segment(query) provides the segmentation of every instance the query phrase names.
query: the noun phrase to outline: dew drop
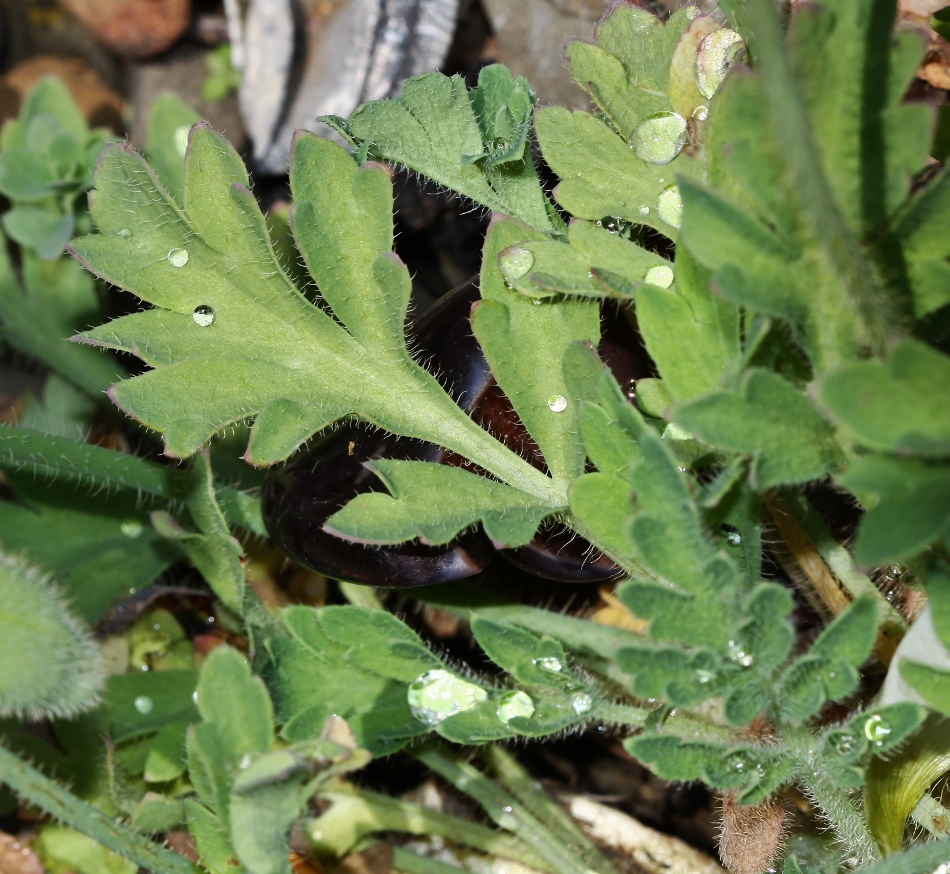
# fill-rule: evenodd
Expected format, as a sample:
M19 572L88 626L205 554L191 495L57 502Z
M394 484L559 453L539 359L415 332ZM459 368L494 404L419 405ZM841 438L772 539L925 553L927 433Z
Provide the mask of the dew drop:
M590 695L585 693L581 693L574 696L571 703L574 710L579 716L587 713L593 708L593 701Z
M202 305L195 308L193 315L194 322L200 327L209 327L214 323L216 316L214 309L206 305Z
M637 380L632 378L626 383L625 390L625 394L628 399L632 401L636 396L637 384Z
M499 256L499 263L502 270L510 280L518 280L525 276L531 269L534 263L534 257L530 250L517 246L512 246L502 252Z
M753 664L754 658L750 653L745 652L744 647L739 643L731 639L727 645L727 654L730 659L742 667L748 667Z
M649 163L661 165L670 163L681 151L687 140L687 123L683 117L673 112L661 112L647 117L636 128L630 138L630 146L641 159Z
M645 282L664 288L668 288L672 285L674 278L673 270L669 266L663 265L650 268L646 273L644 277Z
M710 34L703 40L697 53L696 66L696 79L700 91L707 99L712 98L721 85L744 43L738 33L728 28L723 28Z
M127 228L123 228L116 232L116 235L125 240L131 240L132 232Z
M703 669L696 669L695 674L698 682L704 685L716 679L716 673Z
M199 698L197 689L192 694L192 699L193 703L197 706L199 702Z
M704 105L700 105L693 110L692 117L698 121L701 122L706 120L708 116L708 107Z
M188 125L181 125L174 130L174 144L179 156L184 157L187 151L190 128Z
M151 713L154 707L154 702L150 697L142 695L135 698L133 703L136 710L143 715L147 715Z
M728 760L730 769L736 772L740 773L744 772L746 765L745 758L739 753L731 755Z
M638 211L639 215L644 217L648 216L650 212L650 208L644 205L639 207Z
M896 581L900 579L904 569L898 564L891 564L886 571L886 578L890 581Z
M535 706L529 695L520 690L505 692L499 700L496 712L500 721L507 725L513 718L529 718L535 713Z
M867 738L878 746L882 746L886 738L891 734L892 730L891 724L879 714L874 714L865 722L864 731Z
M168 253L166 257L168 261L173 267L180 268L184 267L189 262L189 254L187 250L182 248L173 248Z
M136 539L143 533L144 527L141 522L135 519L126 519L120 525L120 529L123 535L131 539Z
M543 670L556 673L563 671L563 665L557 658L551 657L540 657L542 658L533 659L532 664Z
M407 695L407 700L413 716L425 725L433 726L458 713L469 711L487 699L487 692L480 687L464 680L443 669L436 669L424 673L410 684Z
M250 766L252 759L250 754L245 754L241 759L239 763L239 768L242 770L246 770Z
M682 223L683 206L681 194L677 185L673 184L662 190L658 197L656 206L657 214L661 220L673 227L679 228Z
M843 733L836 736L832 744L835 750L842 755L848 755L856 749L857 739L853 736L847 733Z
M540 298L534 298L532 302L534 306L540 306L542 302Z
M741 535L735 531L727 531L726 534L726 539L731 545L736 546L740 545L742 541Z
M549 409L553 412L558 413L563 411L568 407L568 402L566 398L560 395L552 395L547 402Z

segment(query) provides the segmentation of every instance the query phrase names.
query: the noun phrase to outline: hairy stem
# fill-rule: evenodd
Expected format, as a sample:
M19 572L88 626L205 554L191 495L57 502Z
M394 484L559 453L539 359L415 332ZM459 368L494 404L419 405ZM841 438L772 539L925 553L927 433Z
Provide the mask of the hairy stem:
M799 778L822 817L826 820L845 847L848 854L857 857L861 864L868 864L881 858L880 850L864 818L847 793L836 786L828 778L816 750L817 742L806 727L786 727L782 730L789 744L790 751L799 763Z
M5 783L19 796L49 813L58 820L99 843L110 850L155 874L200 874L199 869L183 857L158 845L83 801L0 745L0 783Z
M168 504L180 503L191 488L191 479L187 471L151 462L146 459L16 426L0 426L0 469L26 473L52 481L68 482L95 492L134 491L140 496ZM266 536L258 499L235 488L215 484L216 496L229 522L255 534Z

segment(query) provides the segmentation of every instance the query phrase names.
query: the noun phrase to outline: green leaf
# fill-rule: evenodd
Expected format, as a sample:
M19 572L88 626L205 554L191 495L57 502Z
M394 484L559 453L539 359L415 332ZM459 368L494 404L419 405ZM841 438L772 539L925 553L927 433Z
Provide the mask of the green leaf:
M913 197L899 215L894 232L901 240L913 295L915 315L919 318L950 303L950 269L945 260L950 253L950 240L946 231L950 210L950 172L945 171ZM944 110L941 115L942 129L950 129L950 124L943 120L950 118Z
M550 508L525 493L459 468L422 462L381 459L366 463L385 483L391 494L373 493L359 495L327 520L323 530L357 542L375 544L398 543L418 537L424 543L436 545L447 543L462 530L481 521L487 535L500 547L518 547L530 542L543 518L550 513Z
M190 128L200 120L194 110L173 93L167 92L156 97L149 112L146 137L147 143L145 154L165 190L181 204L184 190L184 159Z
M132 813L131 826L144 834L165 834L181 827L185 821L184 805L182 801L172 799L162 795L147 793Z
M635 553L626 535L627 521L634 509L633 492L629 482L617 476L603 473L592 473L581 476L573 483L569 492L571 513L584 525L587 530L596 534L599 543L610 550L613 555L622 555L628 559L633 558Z
M351 116L346 130L358 140L368 142L373 156L405 166L494 211L514 217L545 233L556 231L529 152L525 151L521 160L516 158L518 136L513 133L500 149L504 162L471 160L485 153L492 155L494 142L485 138L475 108L488 106L496 109L491 120L482 120L486 133L497 133L497 113L503 92L508 89L506 75L499 70L488 73L482 70L477 91L470 95L461 76L447 77L440 73L425 73L407 80L398 99L372 101L361 106ZM524 102L534 96L524 92L528 84L520 79L512 81L505 103L508 111L515 109L510 121L516 124L530 113Z
M111 719L110 735L114 741L121 742L159 731L171 725L194 723L198 721L193 697L198 677L194 670L163 670L161 671L137 672L113 676L108 679L106 697L110 705Z
M806 654L793 663L782 675L776 695L784 718L794 722L801 722L818 711L826 700L834 701L843 699L853 692L860 679L858 669L870 655L875 639L878 621L878 613L874 595L866 595L856 600L827 626Z
M22 285L13 270L5 243L0 248L0 336L27 355L40 360L58 374L98 400L102 392L124 372L111 357L67 341L73 333L99 319L99 308L93 279L77 264L69 258L59 258L53 261L44 260L31 250L21 250Z
M188 722L169 723L160 730L149 746L144 768L144 778L146 782L157 783L167 782L179 778L185 771L185 740Z
M150 427L163 431L168 455L188 456L229 423L256 416L247 458L258 465L281 461L311 434L351 412L393 432L442 444L498 476L557 506L558 491L545 476L505 448L459 410L434 377L413 361L407 350L362 344L330 315L296 290L275 259L263 217L248 189L248 174L235 150L203 124L192 129L185 170L185 215L159 187L149 167L126 146L109 147L99 164L91 213L101 233L74 241L75 252L93 271L156 305L82 335L84 341L133 351L156 369L115 386L110 394L118 405ZM373 283L360 289L360 295L381 301L405 299L410 284L408 270L389 252L372 261ZM308 168L317 177L349 172L329 161ZM380 177L370 169L361 178L379 186ZM300 181L302 171L293 170L292 179ZM346 263L347 250L334 254ZM356 245L353 260L364 258ZM372 187L360 197L373 198Z
M37 201L47 197L54 191L54 178L50 167L42 155L33 153L25 148L20 149L10 148L0 153L0 191L13 201L23 201L28 202Z
M481 301L473 308L472 326L497 381L538 446L555 480L567 483L581 473L583 468L583 450L577 443L577 409L571 400L561 362L568 347L577 340L597 343L600 335L599 310L597 302L578 300L563 301L554 306L533 304L530 300L507 287L496 260L512 243L535 239L540 235L512 221L496 221L491 227L485 243L480 281Z
M477 87L470 94L471 104L487 148L484 153L462 157L463 163L481 162L486 169L508 163L520 162L524 159L528 132L532 119L536 98L527 80L521 76L514 78L508 68L500 64L492 64L480 69Z
M902 677L916 689L924 699L934 710L945 715L950 715L950 671L907 659L902 659L899 666Z
M217 817L201 804L191 799L186 799L184 803L190 832L194 838L198 855L204 868L212 874L244 874L245 870L238 861L230 844L227 832Z
M142 509L134 493L103 495L96 501L77 489L75 483L45 481L23 473L7 472L8 480L18 500L0 502L0 529L6 550L26 555L33 564L55 576L76 613L88 622L97 622L114 601L150 584L169 566L183 556L178 547L165 541L151 529L146 511ZM84 455L86 448L106 453L110 451L62 440L79 455ZM0 467L12 470L0 459ZM44 448L35 448L41 455Z
M56 76L48 75L38 81L26 95L21 106L20 120L26 123L43 116L52 117L59 126L81 141L89 134L85 118L64 81Z
M64 248L73 234L74 222L72 215L62 215L58 209L28 206L18 206L3 215L2 221L4 230L11 239L23 246L35 249L41 259L52 260L63 254Z
M779 375L755 368L746 372L738 392L718 392L677 407L673 414L674 421L712 445L753 455L751 480L755 489L760 492L784 483L798 483L817 478L827 473L841 462L841 453L834 439L834 431L815 409L810 401Z
M868 507L861 521L854 551L856 561L867 567L910 558L929 544L945 538L950 530L950 466L929 464L917 460L871 455L854 462L838 480L842 485L856 493Z
M521 292L539 298L568 293L589 297L608 297L623 296L616 289L637 289L647 282L674 281L670 262L616 233L590 222L574 219L568 226L567 242L553 240L523 241L500 252L498 256L499 265L508 283ZM608 284L601 279L604 275L618 277Z
M58 591L37 572L22 562L0 552L0 637L4 642L0 650L0 716L34 720L52 717L73 716L96 706L102 685L102 663L97 647L82 624L71 614Z
M667 393L677 400L686 400L718 389L740 359L739 312L737 306L713 295L709 272L701 267L684 246L677 250L674 268L676 282L670 289L663 289L647 283L636 294L637 323L651 357L655 361ZM642 409L642 387L638 384L637 397ZM664 410L668 402L654 404L654 410Z
M950 383L950 358L920 341L907 339L893 346L885 362L871 361L854 362L832 372L820 383L819 400L851 438L863 445L879 451L918 455L929 458L950 456L950 408L934 387Z
M28 474L48 491L52 482L68 484L76 500L82 500L86 508L90 507L87 491L123 492L147 503L149 499L157 499L167 504L180 501L191 485L188 473L169 466L150 462L143 458L18 427L0 426L0 467L7 472ZM259 535L266 534L260 514L260 500L233 488L217 485L216 494L231 523ZM126 505L112 496L109 511L122 510ZM19 480L18 488L23 492L26 476ZM133 503L134 513L141 513L140 509Z
M555 190L555 198L562 207L576 217L596 221L609 216L652 227L673 240L677 235L677 225L665 221L661 216L666 215L678 222L662 205L674 192L679 174L695 174L701 171L682 153L667 165L653 164L641 160L622 138L617 135L606 122L588 113L580 111L571 112L561 107L546 107L538 112L535 123L537 137L546 161L562 180Z
M320 624L327 637L341 647L344 660L350 664L379 675L410 683L427 670L442 667L441 661L428 650L420 637L398 618L384 610L348 606L327 606L319 612Z

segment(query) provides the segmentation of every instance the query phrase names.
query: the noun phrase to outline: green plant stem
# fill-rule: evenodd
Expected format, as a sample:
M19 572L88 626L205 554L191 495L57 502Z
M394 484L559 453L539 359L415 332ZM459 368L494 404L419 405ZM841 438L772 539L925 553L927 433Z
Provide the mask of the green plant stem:
M0 783L5 783L19 796L47 812L64 824L89 837L110 850L155 874L200 874L200 869L181 856L154 843L135 831L105 815L102 811L83 801L0 745Z
M320 797L332 803L328 811L318 818L306 822L305 831L317 851L341 856L350 851L363 836L380 832L394 831L426 837L435 835L486 854L510 860L554 874L562 873L547 865L540 856L515 836L422 806L366 790L352 790L345 793L321 793Z
M414 853L399 847L393 847L392 868L400 874L468 874L465 869Z
M412 752L417 759L445 779L457 789L473 798L497 825L514 833L546 863L544 867L562 874L587 874L596 868L587 864L571 849L564 845L559 836L546 827L533 815L480 771L451 752L433 745L428 745Z
M788 742L790 751L799 764L799 778L810 798L844 845L848 854L856 857L861 864L868 864L881 858L880 850L865 820L848 794L833 784L828 778L816 750L817 742L806 727L785 727L782 732Z
M777 5L773 0L749 0L742 5L747 28L745 35L750 42L762 73L775 131L789 162L794 188L799 192L801 205L840 280L848 291L862 320L865 337L856 339L866 342L874 353L880 354L899 325L876 268L866 256L847 226L829 187L812 133L812 126L798 82L793 70ZM827 360L820 363L826 367L836 361ZM834 350L826 349L822 352L835 354Z
M338 582L339 591L350 605L374 609L383 609L383 605L373 588L363 585L359 585L346 582Z
M480 756L503 787L512 793L528 812L554 831L584 858L598 859L597 869L610 874L616 874L616 870L602 854L599 848L580 827L577 823L507 751L497 744L490 744L480 749Z
M134 491L140 496L151 498L167 504L179 504L191 488L191 479L187 471L155 463L139 457L15 426L0 426L0 469L26 473L52 481L66 481L97 492ZM215 491L222 510L230 523L258 535L267 536L261 515L259 499L234 488L216 484Z

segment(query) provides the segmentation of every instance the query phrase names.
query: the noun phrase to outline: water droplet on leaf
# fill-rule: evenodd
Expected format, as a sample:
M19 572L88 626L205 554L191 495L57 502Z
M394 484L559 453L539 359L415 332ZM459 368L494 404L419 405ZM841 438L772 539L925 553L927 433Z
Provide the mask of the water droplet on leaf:
M728 28L723 28L708 35L700 45L696 62L696 77L699 90L707 99L712 98L722 83L744 44L739 34Z
M679 229L682 223L683 206L681 194L677 185L673 184L664 189L658 196L656 207L659 218L666 223Z
M529 718L535 713L535 706L529 695L520 690L507 692L500 697L496 713L500 721L507 725L509 721L515 718Z
M242 770L246 770L250 766L252 759L250 754L245 754L241 759L239 763L239 768Z
M128 519L121 522L120 529L123 535L131 539L136 539L143 533L144 527L141 522L135 519Z
M673 112L661 112L647 117L636 128L630 138L630 146L641 159L649 163L662 165L671 162L681 151L687 139L687 123L683 117Z
M151 713L154 707L154 702L150 697L142 695L135 698L133 703L136 710L143 715L147 715Z
M531 269L534 263L534 256L529 250L516 246L512 246L502 252L499 256L499 263L502 270L510 279L517 280L526 275Z
M195 308L193 315L194 322L200 327L209 327L214 323L216 315L212 307L206 305L202 305Z
M663 265L650 268L646 273L644 279L645 282L664 288L668 288L672 285L674 278L673 270L669 266Z
M571 703L574 710L579 716L587 713L593 708L593 701L590 695L583 693L581 693L574 696Z
M532 660L532 664L533 664L543 670L551 672L561 672L563 668L562 664L557 658L549 657L543 657Z
M883 745L885 739L891 734L892 728L889 722L879 714L874 714L865 722L864 731L867 738L878 746Z
M700 105L693 110L692 117L700 122L705 121L708 116L708 107L704 105Z
M189 254L187 250L182 248L173 248L168 253L166 257L168 261L173 267L180 268L184 267L189 262Z
M408 689L407 698L413 716L425 725L433 726L456 714L470 710L487 699L487 691L458 677L443 669L436 669L427 672L412 682Z
M551 411L557 413L561 412L567 408L568 404L567 399L560 395L552 395L548 401L548 406Z
M644 217L648 216L650 212L650 208L646 205L639 207L638 211L639 215Z
M116 235L123 239L128 240L132 237L132 232L127 228L123 228L116 232Z
M727 645L727 655L732 661L743 667L748 667L753 664L754 658L751 653L747 653L742 645L734 640L730 640Z

